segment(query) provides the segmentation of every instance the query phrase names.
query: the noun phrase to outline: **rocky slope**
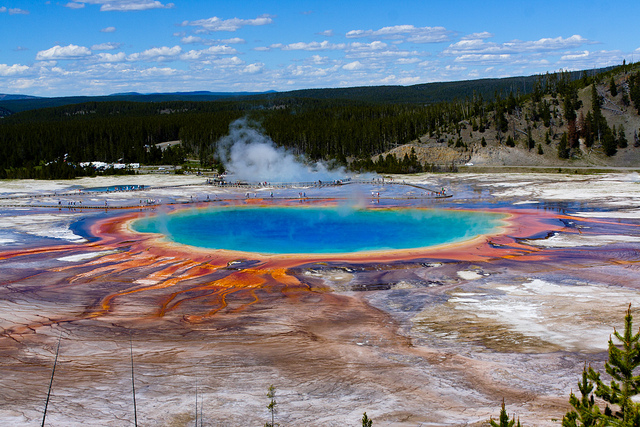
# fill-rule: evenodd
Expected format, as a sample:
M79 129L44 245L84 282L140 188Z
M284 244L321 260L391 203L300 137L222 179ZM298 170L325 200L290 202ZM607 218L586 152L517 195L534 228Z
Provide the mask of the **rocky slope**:
M563 103L560 97L554 98L548 95L543 98L551 107L554 116L549 127L545 126L542 120L532 120L533 101L527 101L512 114L507 115L508 129L500 141L494 120L490 121L484 131L473 130L470 121L461 121L459 134L456 130L439 135L425 135L412 143L400 146L389 151L383 155L391 153L400 159L406 154L410 154L412 149L423 164L447 165L499 166L570 167L640 167L640 144L637 139L640 132L640 115L632 103L626 107L623 101L623 94L629 91L628 80L630 73L619 72L614 78L619 91L614 97L609 90L609 78L595 84L601 99L601 110L609 126L618 129L623 125L628 143L627 148L618 148L617 154L609 157L603 153L601 144L597 142L588 149L580 139L580 148L568 159L559 159L558 154L558 147L562 134L568 131L567 123L564 119ZM586 115L592 108L591 94L592 90L590 85L578 91L578 98L581 102L581 106L576 112L577 116ZM527 147L527 128L536 144L530 151ZM509 147L504 142L509 135L515 140L515 147Z

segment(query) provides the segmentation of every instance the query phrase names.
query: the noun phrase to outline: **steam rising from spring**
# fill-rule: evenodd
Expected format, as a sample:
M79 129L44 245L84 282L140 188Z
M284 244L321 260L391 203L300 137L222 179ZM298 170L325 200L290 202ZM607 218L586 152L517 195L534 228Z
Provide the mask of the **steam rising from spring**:
M231 123L229 134L218 141L217 154L224 164L227 171L233 175L232 179L251 182L291 182L328 181L342 179L347 175L343 168L331 169L325 162L304 163L290 151L283 147L279 147L268 137L252 126L245 117Z

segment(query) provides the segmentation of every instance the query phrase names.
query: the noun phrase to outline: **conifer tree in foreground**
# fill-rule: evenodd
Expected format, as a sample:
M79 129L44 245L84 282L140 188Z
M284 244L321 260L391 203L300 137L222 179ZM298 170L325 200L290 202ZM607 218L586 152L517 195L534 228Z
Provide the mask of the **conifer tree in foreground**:
M605 371L612 378L608 386L600 377L600 373L589 368L588 377L596 386L595 395L607 402L603 415L598 417L604 421L602 425L625 426L640 426L640 405L631 399L640 393L640 375L633 374L640 365L640 331L633 335L632 326L631 304L630 304L625 317L625 327L622 335L614 329L614 335L619 343L618 347L610 337L608 348L609 359L605 364Z
M573 408L564 417L562 421L562 427L588 427L611 426L640 427L640 405L631 399L640 393L640 376L633 373L640 365L640 331L633 335L632 326L631 306L629 305L625 318L625 327L622 335L614 329L614 335L619 344L614 344L613 339L609 339L608 350L609 358L605 365L605 371L611 378L609 386L601 379L600 374L590 367L583 370L582 379L578 384L581 395L579 400L572 392L569 401ZM595 402L594 396L602 399L607 404L603 412Z
M518 418L516 425L516 419L510 419L506 411L504 399L503 400L498 423L491 418L489 422L491 427L514 427L514 425L517 427L522 427Z
M640 365L640 330L634 334L632 322L631 305L629 305L625 318L624 332L620 333L614 329L614 334L617 344L610 337L608 345L608 360L605 364L605 371L611 379L608 385L601 378L600 373L595 371L592 367L584 367L581 380L577 383L581 394L579 399L572 391L569 402L573 408L565 414L562 420L562 427L603 427L607 426L626 427L640 427L640 404L633 400L635 396L640 396L640 375L635 374ZM503 399L499 422L490 419L489 423L493 427L513 427L516 423L516 419L509 419ZM606 405L603 412L596 402L596 397L604 401ZM521 427L518 419L516 427Z
M578 383L578 387L581 393L581 397L579 400L572 391L569 402L574 409L568 412L563 418L562 423L562 427L594 427L603 425L601 418L602 415L599 408L595 403L594 394L593 396L594 385L588 376L589 371L585 365L582 376L582 381Z
M363 413L362 422L362 427L372 427L372 420L367 416L366 412Z

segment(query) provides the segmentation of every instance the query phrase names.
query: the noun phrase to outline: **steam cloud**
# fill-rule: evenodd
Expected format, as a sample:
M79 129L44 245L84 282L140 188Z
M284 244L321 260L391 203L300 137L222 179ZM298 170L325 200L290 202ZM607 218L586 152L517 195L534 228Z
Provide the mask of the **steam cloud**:
M331 169L323 162L319 162L308 164L301 161L290 151L282 147L277 147L271 139L250 125L246 118L241 118L231 123L229 134L218 141L217 146L217 153L229 173L233 175L233 179L252 182L289 182L328 181L342 179L347 175L343 168Z

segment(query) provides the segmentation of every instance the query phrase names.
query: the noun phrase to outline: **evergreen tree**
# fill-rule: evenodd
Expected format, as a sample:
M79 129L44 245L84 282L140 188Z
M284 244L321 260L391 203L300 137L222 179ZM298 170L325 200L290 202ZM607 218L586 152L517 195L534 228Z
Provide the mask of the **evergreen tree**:
M630 99L634 104L640 115L640 72L637 72L629 77L629 95Z
M581 393L581 397L579 400L572 391L569 402L574 409L567 412L562 421L562 427L594 427L602 425L602 415L599 408L595 403L594 394L593 396L594 385L588 376L588 371L586 365L583 369L582 380L578 382L578 387Z
M620 124L618 128L618 147L621 148L626 148L628 145L628 141L626 137L626 133L623 124Z
M604 153L608 156L614 156L617 152L617 144L615 136L610 128L605 124L604 133L602 140L602 145Z
M501 103L496 104L495 117L496 131L504 133L508 131L508 121L505 115L505 110Z
M564 111L565 119L570 122L571 121L576 120L577 116L575 111L576 107L575 103L571 96L567 95L564 99Z
M578 148L579 144L579 136L577 130L576 120L574 119L569 121L567 125L568 131L568 144L571 149L573 149Z
M514 424L517 427L521 427L520 421L518 420L516 425L516 419L510 419L506 411L504 399L503 400L499 418L499 422L494 421L491 417L490 422L490 427L514 427Z
M614 329L614 336L620 343L618 347L610 337L608 348L609 359L605 364L605 371L611 378L610 385L605 384L600 377L600 373L589 367L588 379L594 382L596 386L595 395L604 400L607 404L602 418L610 425L633 426L640 426L640 406L632 401L633 397L640 394L640 376L635 373L640 364L640 332L633 334L631 306L630 304L625 317L625 325L623 334Z
M543 121L544 126L548 128L550 127L551 123L551 110L549 105L545 99L542 104L541 113L541 117Z
M558 157L562 159L568 159L569 157L570 151L568 145L568 139L566 131L562 136L557 148L558 152Z
M532 136L532 131L530 125L527 129L527 146L528 150L530 150L535 147L535 142Z
M613 75L610 80L610 83L609 88L611 96L613 97L617 96L618 90L617 92L617 87Z
M594 123L595 122L591 109L587 113L584 124L584 129L581 131L587 147L592 147L595 139L594 128L595 130Z
M371 419L367 416L366 412L363 413L362 422L362 427L372 427L373 423Z
M592 84L591 94L592 110L593 111L595 116L599 116L601 112L600 110L601 104L601 99L597 91L596 84L594 84L596 83Z
M271 416L271 422L265 423L265 427L274 427L277 425L274 421L275 414L277 410L276 409L277 405L276 396L276 389L274 385L270 385L268 389L267 396L270 400L269 405L268 403L267 408Z

